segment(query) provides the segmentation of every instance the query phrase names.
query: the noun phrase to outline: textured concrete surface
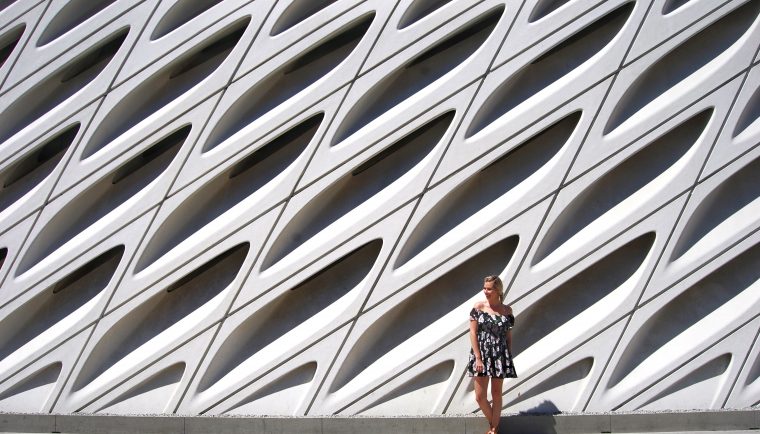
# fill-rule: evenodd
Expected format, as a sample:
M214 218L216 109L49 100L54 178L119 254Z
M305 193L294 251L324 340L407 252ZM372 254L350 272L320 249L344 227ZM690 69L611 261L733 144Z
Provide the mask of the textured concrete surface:
M467 313L479 298L483 275L500 274L516 317L514 355L519 378L505 384L504 404L509 412L579 412L743 408L757 404L760 391L760 266L760 2L747 0L351 0L329 1L277 0L0 0L0 411L51 414L309 415L416 416L471 413L477 408L464 375L469 347ZM262 431L291 423L304 430L347 430L343 424L396 427L396 420L286 422L266 418ZM530 419L553 430L613 429L611 419ZM162 419L144 428L202 430L208 420ZM83 429L102 420L59 419L62 429ZM453 424L417 419L415 430L446 430ZM238 420L211 422L233 428Z
M321 417L317 418L249 417L115 416L88 415L2 414L0 418L0 433L77 433L81 434L98 433L167 433L190 434L213 433L256 433L277 434L288 433L313 434L386 433L392 434L413 433L474 434L486 432L487 427L482 417L468 416L395 417ZM577 414L541 415L510 415L503 417L500 427L501 434L533 434L656 433L660 432L679 433L718 432L726 434L756 432L760 426L760 411L756 410L698 412Z

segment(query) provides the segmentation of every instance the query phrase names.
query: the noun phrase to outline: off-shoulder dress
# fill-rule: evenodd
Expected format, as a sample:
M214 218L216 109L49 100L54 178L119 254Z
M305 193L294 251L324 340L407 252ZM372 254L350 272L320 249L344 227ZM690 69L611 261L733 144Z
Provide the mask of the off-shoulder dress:
M517 376L512 360L512 356L506 343L506 331L513 328L515 320L513 315L490 314L481 310L473 308L470 313L470 320L477 322L477 340L484 368L484 372L476 372L475 367L475 354L471 348L467 368L469 376L483 376L501 378L516 378Z

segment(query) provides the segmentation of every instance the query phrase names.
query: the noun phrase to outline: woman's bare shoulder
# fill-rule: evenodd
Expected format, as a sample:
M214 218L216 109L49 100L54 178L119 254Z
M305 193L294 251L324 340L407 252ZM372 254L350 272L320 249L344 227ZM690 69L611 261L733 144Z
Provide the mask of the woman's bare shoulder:
M485 303L485 302L481 300L475 302L473 308L478 310L482 310L483 307Z
M503 305L504 310L504 314L507 315L513 314L513 310L511 306L507 305Z

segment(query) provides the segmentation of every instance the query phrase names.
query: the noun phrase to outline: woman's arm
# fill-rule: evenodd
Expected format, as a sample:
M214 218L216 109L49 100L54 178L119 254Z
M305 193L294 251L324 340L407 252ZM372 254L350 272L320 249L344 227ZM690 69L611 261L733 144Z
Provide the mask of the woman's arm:
M471 318L469 322L469 333L471 345L473 352L475 356L475 370L478 372L483 372L484 369L477 339L477 332L478 322Z
M510 355L512 354L512 335L511 328L513 327L509 327L506 331L506 338L507 348ZM513 311L510 306L506 306L506 314L511 315L513 319L514 317ZM514 322L514 318L512 321Z

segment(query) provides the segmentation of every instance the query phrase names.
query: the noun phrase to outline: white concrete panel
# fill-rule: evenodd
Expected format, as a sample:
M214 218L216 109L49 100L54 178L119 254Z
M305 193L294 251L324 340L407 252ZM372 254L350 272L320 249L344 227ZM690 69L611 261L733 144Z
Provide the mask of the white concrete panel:
M467 317L484 275L500 274L517 320L513 333L517 378L504 382L504 412L577 412L737 408L760 404L760 292L760 120L760 0L280 0L74 0L14 1L0 8L0 412L323 416L336 414L384 416L472 413L477 409L465 367L468 350Z

